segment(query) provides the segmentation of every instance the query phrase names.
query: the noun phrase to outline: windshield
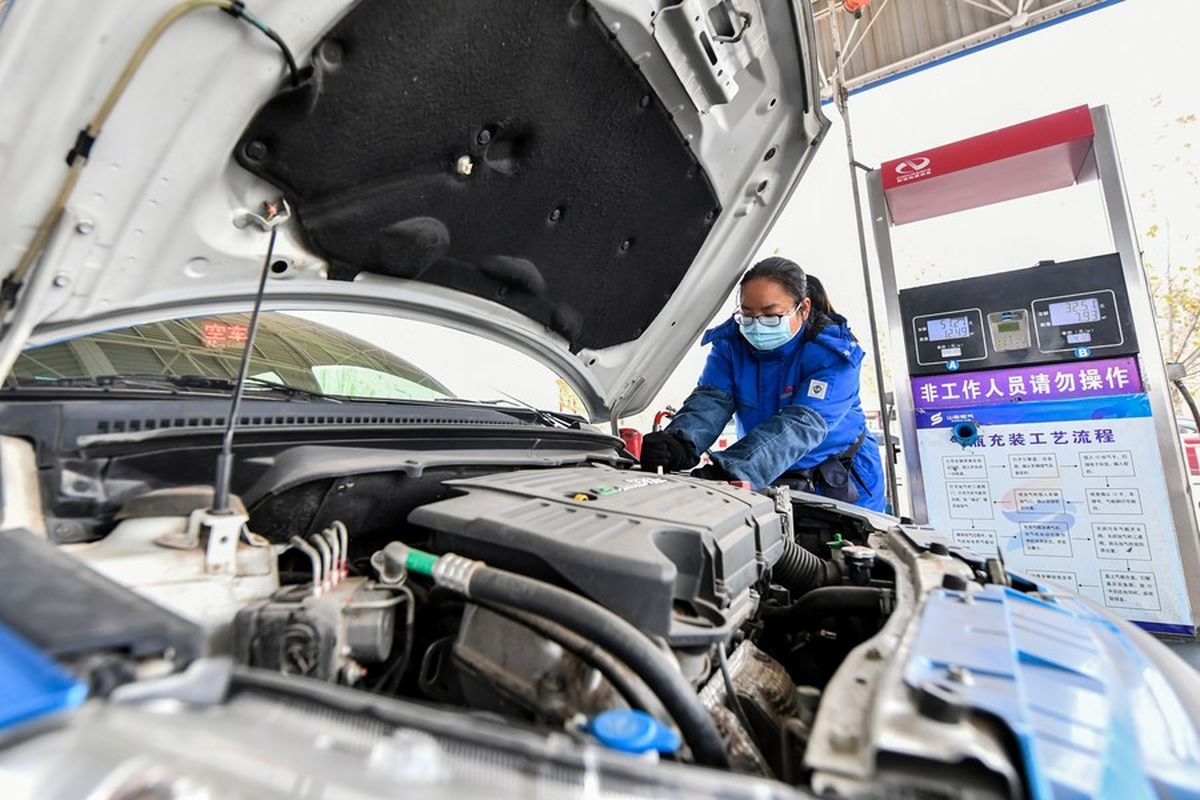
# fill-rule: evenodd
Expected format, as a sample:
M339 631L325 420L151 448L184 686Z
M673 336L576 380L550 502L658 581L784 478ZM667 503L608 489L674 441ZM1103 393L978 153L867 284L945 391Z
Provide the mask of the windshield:
M236 379L248 331L249 313L188 318L133 326L28 350L18 358L7 384L16 386L115 376L135 376L174 378L198 376L223 380ZM262 313L248 372L252 378L309 392L359 398L428 400L453 397L452 392L431 374L387 350L327 324L278 312Z
M407 361L427 368L459 398L480 402L529 407L584 416L587 412L582 402L563 377L544 363L503 343L436 323L401 318L383 314L337 311L295 312L297 316L351 334Z

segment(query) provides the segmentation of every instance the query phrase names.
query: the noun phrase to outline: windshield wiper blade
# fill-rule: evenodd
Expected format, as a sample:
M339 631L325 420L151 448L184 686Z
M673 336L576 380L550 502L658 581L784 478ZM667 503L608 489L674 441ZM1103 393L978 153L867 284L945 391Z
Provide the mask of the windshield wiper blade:
M173 390L178 389L230 393L237 387L235 379L191 374L169 375L150 373L123 373L117 374L81 377L64 377L23 379L17 383L17 388L45 386L91 388L134 387ZM338 403L346 402L346 398L257 378L247 378L248 388L256 388L292 397L300 397Z
M543 424L548 427L567 429L573 429L575 426L565 419L553 412L541 409L525 401L497 389L497 393L508 399L496 399L482 400L455 398L434 398L437 402L458 403L472 405L480 405L492 407L502 411L506 409L510 410L523 409L530 412Z
M160 389L191 388L198 389L206 388L224 391L228 389L220 379L213 379L200 376L186 376L180 377L152 374L114 374L94 376L65 376L51 377L39 376L15 379L9 386L16 389L27 388L50 387L104 388L136 386Z
M305 389L249 376L246 380L247 388L254 387L260 387L274 391L294 397L304 397L309 399L340 403L346 402L349 397L326 394L318 391ZM230 380L230 388L232 389L235 382Z
M569 422L554 413L537 407L517 397L497 389L496 391L514 403L531 411L545 424L551 427L566 428L568 429L573 427Z

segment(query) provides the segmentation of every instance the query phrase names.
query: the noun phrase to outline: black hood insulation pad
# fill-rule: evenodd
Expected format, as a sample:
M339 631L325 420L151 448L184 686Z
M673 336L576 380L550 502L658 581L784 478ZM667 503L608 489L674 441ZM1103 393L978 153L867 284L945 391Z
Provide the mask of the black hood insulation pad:
M243 167L282 189L295 210L309 245L331 263L331 279L351 280L362 271L444 285L501 303L567 337L573 350L608 347L637 338L654 319L686 273L721 210L710 181L643 75L589 5L579 0L361 0L314 47L311 73L301 87L285 89L259 110L236 147L235 157Z

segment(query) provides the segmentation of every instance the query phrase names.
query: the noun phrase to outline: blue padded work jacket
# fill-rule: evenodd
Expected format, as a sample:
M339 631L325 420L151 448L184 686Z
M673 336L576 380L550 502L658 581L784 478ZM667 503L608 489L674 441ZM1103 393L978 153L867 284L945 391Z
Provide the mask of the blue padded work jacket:
M865 355L840 314L810 339L804 330L782 347L769 351L758 351L745 340L733 319L706 332L702 344L713 344L698 385L665 430L689 443L699 455L713 445L732 416L736 421L739 440L712 458L731 475L749 481L756 489L772 484L786 472L810 469L852 448L861 435L865 438L853 458L850 477L859 493L858 506L883 511L886 505L883 472L878 443L866 426L859 395L860 365Z

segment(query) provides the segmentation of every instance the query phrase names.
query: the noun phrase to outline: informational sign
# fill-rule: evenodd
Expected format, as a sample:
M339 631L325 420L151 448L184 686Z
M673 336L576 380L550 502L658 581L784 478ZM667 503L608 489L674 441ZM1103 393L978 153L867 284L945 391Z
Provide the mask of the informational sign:
M1156 632L1191 633L1191 616L1150 405L1133 358L1118 358L912 379L929 521L953 539L954 545L986 557L1001 553L1008 568L1031 579L1052 582L1086 597ZM978 425L978 439L968 446L953 440L954 425L967 419Z
M207 322L202 325L202 342L205 348L244 347L248 337L248 326L243 324L228 324L216 322Z
M1128 357L1076 363L1062 363L979 372L942 375L916 378L912 380L914 402L917 408L930 411L976 405L990 405L1002 403L1084 398L1142 392L1142 388L1135 358Z

